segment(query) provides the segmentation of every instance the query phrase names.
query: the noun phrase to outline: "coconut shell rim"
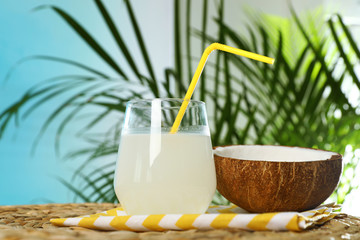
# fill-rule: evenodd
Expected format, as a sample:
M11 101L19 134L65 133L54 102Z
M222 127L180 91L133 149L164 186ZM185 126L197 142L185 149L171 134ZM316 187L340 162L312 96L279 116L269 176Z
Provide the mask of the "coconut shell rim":
M220 147L225 147L244 146L259 146L282 147L295 148L299 148L307 150L321 151L324 152L333 153L333 154L330 158L326 159L315 160L297 161L281 161L261 160L253 160L237 158L230 157L226 157L218 155L214 152L214 157L224 158L238 160L244 161L261 162L281 163L290 163L311 162L326 161L330 161L341 160L342 162L343 156L339 153L335 152L321 149L310 148L306 147L293 146L275 145L269 145L251 144L237 144L233 145L225 145L215 146L214 145L213 150Z

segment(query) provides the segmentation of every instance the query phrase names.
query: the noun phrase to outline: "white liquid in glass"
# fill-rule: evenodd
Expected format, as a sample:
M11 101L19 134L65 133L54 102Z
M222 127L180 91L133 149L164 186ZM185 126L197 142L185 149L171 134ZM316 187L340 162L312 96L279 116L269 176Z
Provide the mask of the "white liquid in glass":
M128 215L149 214L197 214L204 213L212 199L216 186L216 178L210 137L206 135L178 133L174 134L122 134L115 178L114 180L115 190L117 196Z

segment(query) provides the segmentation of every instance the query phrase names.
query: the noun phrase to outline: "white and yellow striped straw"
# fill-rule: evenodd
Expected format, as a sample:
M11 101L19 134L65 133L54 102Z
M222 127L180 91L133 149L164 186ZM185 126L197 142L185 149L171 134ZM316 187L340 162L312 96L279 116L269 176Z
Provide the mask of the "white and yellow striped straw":
M210 206L206 214L172 214L150 215L126 215L124 208L118 208L109 210L102 213L91 215L72 218L54 219L50 220L52 224L59 226L77 226L91 229L106 230L148 231L184 230L195 229L203 230L220 229L240 229L252 231L301 231L310 228L314 226L323 224L340 214L339 212L333 212L341 207L333 203L320 206L316 209L303 212L286 212L264 213L254 214L256 213L248 213L236 206Z
M197 83L200 76L210 53L215 50L219 50L231 53L242 56L259 61L270 64L274 63L275 59L257 54L247 51L228 46L223 44L217 43L213 43L205 49L196 70L188 89L181 106L174 123L169 133L175 133L177 132L182 119L184 115Z

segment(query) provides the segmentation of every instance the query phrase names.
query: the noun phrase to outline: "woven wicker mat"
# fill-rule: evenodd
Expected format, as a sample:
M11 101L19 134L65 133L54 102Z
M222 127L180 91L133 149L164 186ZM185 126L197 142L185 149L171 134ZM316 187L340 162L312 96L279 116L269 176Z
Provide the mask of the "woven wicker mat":
M189 239L286 239L360 239L360 218L349 216L344 216L334 219L322 226L303 232L251 232L239 230L221 230L201 231L197 230L137 233L125 231L119 231L105 232L86 229L78 227L57 227L50 224L48 219L60 217L73 217L101 212L113 208L118 207L118 205L107 203L100 204L92 203L87 203L83 204L55 204L33 205L9 206L0 206L0 239L16 240L29 239L51 239L55 240L76 239L88 239L86 240L99 239L103 240L110 239L147 239L151 240L174 239L182 240Z

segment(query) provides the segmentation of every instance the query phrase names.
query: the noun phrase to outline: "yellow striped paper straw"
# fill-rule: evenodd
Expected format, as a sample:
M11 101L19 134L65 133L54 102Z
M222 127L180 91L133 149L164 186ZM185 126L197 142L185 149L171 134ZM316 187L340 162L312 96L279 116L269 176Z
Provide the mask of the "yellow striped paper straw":
M202 230L217 229L238 229L256 231L299 231L323 224L342 213L336 212L341 206L334 203L330 203L305 212L285 212L263 213L248 213L242 209L236 206L210 206L205 214L172 214L150 215L127 215L122 207L116 208L101 213L84 216L61 219L50 219L51 223L58 226L77 226L91 229L106 230L147 231L185 230L196 229Z
M179 111L172 127L169 133L177 133L179 126L187 108L189 102L192 96L197 83L200 76L210 53L215 50L219 50L231 53L242 56L259 61L270 64L274 63L275 59L257 54L247 51L228 46L223 44L218 43L214 43L206 48L201 58L196 70L183 101Z

